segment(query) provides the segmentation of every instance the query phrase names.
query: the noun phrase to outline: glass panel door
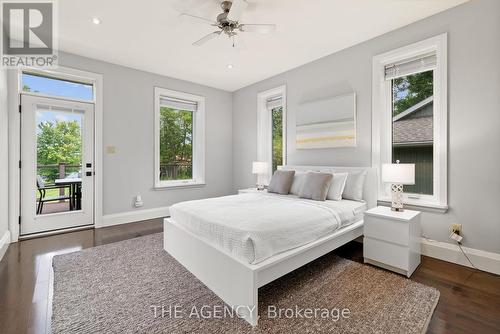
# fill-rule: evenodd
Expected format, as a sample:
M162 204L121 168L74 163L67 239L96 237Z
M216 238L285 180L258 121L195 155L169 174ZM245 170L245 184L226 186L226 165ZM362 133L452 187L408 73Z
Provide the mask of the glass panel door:
M21 156L22 160L21 175L21 235L93 224L93 219L93 104L41 97L22 95L21 130Z

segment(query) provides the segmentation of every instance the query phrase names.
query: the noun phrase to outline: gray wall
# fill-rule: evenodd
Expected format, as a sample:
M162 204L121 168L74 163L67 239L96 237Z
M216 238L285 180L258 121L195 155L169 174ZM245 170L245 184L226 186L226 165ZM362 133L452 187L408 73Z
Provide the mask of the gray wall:
M232 188L232 95L228 92L180 80L174 79L70 54L62 53L60 57L60 65L102 74L104 82L103 129L103 146L116 146L117 150L115 154L103 154L103 211L105 215L135 210L132 205L135 196L141 193L144 203L143 209L162 207L184 200L224 195L230 193ZM153 190L154 172L154 86L186 92L206 97L206 186L198 188L191 188L160 190Z
M449 97L449 210L447 214L423 213L423 236L442 241L447 241L450 223L463 223L464 245L500 254L500 219L496 211L500 202L500 133L498 129L500 116L500 0L476 0L444 12L276 76L237 91L233 97L233 170L234 190L254 184L255 180L251 172L251 162L256 159L256 105L257 93L283 84L287 84L288 126L288 164L367 166L371 165L371 104L372 56L446 32L449 39L448 51L449 55L448 81ZM348 148L324 150L295 150L294 144L295 128L295 114L298 103L319 97L339 95L354 90L357 94L358 124L357 128L358 144L357 148Z
M0 70L0 238L2 238L8 229L8 116L7 93L7 72L4 70ZM0 250L0 260L2 256L2 250Z

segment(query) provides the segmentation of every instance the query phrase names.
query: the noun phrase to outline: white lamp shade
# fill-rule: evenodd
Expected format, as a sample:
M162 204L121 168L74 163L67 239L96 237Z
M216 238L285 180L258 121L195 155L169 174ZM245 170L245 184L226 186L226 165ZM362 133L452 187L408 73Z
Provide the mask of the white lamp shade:
M252 163L252 173L255 174L267 174L268 172L268 163L266 162L261 162L257 161Z
M412 185L415 184L415 164L382 164L382 181L388 183L408 185Z

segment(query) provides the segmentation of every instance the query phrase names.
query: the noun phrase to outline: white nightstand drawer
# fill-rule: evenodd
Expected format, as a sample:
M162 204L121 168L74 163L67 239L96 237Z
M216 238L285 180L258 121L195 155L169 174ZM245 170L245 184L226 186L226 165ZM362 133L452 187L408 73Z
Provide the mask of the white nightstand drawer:
M408 270L409 263L408 262L409 260L408 255L409 251L407 247L402 246L388 243L370 238L365 236L363 241L364 257L373 260L384 263L391 266L404 270Z
M364 230L364 236L386 241L393 243L399 244L405 246L409 246L409 224L402 222L398 221L394 221L372 216L365 215L364 221L365 219Z

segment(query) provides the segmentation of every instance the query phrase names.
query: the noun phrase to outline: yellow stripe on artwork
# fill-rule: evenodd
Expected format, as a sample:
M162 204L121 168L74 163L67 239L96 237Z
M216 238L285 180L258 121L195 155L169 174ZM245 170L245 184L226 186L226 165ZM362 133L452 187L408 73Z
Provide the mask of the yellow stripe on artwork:
M347 140L353 140L354 138L355 137L351 135L347 135L345 136L333 136L323 137L311 138L296 140L297 145L298 144L301 144L315 142L328 141Z

